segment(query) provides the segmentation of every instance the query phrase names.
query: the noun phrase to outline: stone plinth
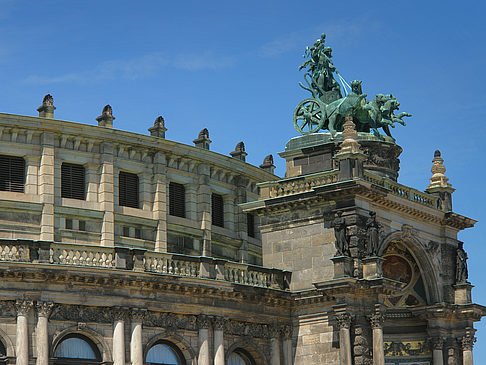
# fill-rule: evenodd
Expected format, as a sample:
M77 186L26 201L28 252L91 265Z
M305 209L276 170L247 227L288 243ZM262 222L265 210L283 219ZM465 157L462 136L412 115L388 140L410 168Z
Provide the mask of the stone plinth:
M334 267L334 277L335 279L348 277L352 277L353 275L354 263L352 258L347 256L337 256L329 259L333 261Z
M472 300L471 291L473 287L474 286L467 282L465 283L457 284L453 286L454 288L454 304L459 305L471 304Z
M369 257L362 260L363 264L363 278L367 280L377 279L378 278L382 278L383 276L382 268L382 264L386 260L380 257Z

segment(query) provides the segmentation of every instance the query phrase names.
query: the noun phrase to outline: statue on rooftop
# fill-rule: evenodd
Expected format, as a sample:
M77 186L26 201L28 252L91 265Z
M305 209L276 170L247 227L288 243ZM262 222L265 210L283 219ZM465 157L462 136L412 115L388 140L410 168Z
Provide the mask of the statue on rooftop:
M298 70L305 69L304 79L307 85L299 83L301 87L310 92L312 97L304 100L297 105L293 115L294 128L302 134L315 133L322 129L331 131L331 140L337 133L342 131L346 115L352 115L358 132L373 133L377 138L382 138L378 130L382 128L385 134L391 137L390 127L395 127L395 123L406 125L402 118L412 116L405 112L395 115L394 112L399 109L400 104L392 94L379 94L371 101L366 99L367 95L362 92L361 81L355 80L349 85L339 74L331 59L332 55L332 49L324 45L326 36L323 32L320 39L316 40L313 46L306 48L304 55L307 58ZM343 88L337 82L334 75L338 76ZM342 89L346 94L343 98Z

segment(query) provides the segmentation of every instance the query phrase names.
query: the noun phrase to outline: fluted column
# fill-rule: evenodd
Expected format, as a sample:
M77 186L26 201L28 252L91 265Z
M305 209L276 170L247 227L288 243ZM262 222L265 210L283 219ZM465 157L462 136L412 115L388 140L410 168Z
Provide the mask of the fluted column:
M224 334L223 330L224 326L224 317L216 317L213 319L214 339L214 365L225 365L224 350Z
M352 365L351 342L350 332L351 322L351 315L348 313L343 313L336 316L336 319L338 323L339 329L340 351L340 365Z
M437 337L432 339L433 353L433 365L444 365L443 350L444 343L444 339L440 337Z
M48 320L54 305L52 302L36 302L37 316L38 314L36 333L36 346L37 354L36 365L49 365L49 348L48 325Z
M463 359L463 365L473 365L473 348L475 341L476 343L476 338L474 337L473 332L468 331L465 336L463 336L461 340Z
M142 327L143 319L146 313L145 311L138 310L134 310L130 312L131 322L131 330L130 353L131 365L143 365L143 355L142 332Z
M199 337L198 341L199 347L198 361L198 365L210 365L209 341L209 333L210 321L208 317L203 315L200 315L197 320L199 329Z
M113 341L113 365L125 365L125 325L127 314L126 310L120 309L115 309L114 312L114 318Z
M291 365L293 364L292 359L292 328L290 325L286 325L282 327L283 341L283 347L284 365Z
M273 365L280 365L280 332L278 327L276 326L271 326L270 329L271 355L271 359L270 364Z
M25 300L18 300L16 303L17 314L16 337L16 365L28 365L29 361L29 340L28 327L28 316L30 311L33 306L33 302Z
M383 331L383 327L384 315L381 313L377 313L370 316L370 321L372 329L373 343L373 365L385 365L384 358L384 354Z

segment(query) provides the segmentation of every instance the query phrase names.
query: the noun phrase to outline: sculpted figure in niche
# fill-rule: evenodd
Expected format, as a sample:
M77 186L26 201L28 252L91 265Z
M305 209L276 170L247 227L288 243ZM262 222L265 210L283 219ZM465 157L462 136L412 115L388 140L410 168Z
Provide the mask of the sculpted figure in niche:
M376 212L370 210L369 217L366 223L367 229L367 257L375 256L378 254L379 242L379 236L380 224L376 220Z
M346 225L345 220L342 216L342 212L337 212L333 221L332 226L334 229L335 236L335 240L336 256L350 256L349 248L349 244L347 240L346 231Z
M463 248L463 242L459 242L458 244L456 260L456 284L466 283L468 278L467 260L468 258L467 254Z

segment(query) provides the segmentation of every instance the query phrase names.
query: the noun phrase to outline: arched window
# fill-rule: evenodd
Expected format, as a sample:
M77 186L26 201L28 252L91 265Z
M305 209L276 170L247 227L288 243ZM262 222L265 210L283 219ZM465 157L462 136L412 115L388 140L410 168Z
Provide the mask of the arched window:
M242 349L238 349L236 350L230 354L227 360L227 365L255 365L255 363L251 356L248 353L248 352Z
M145 363L150 364L176 365L180 365L184 364L183 360L183 355L177 347L170 343L166 341L159 341L148 350Z
M101 360L101 355L98 349L90 339L85 336L78 334L74 334L65 337L56 347L54 351L54 357L56 360L56 364L98 364Z

